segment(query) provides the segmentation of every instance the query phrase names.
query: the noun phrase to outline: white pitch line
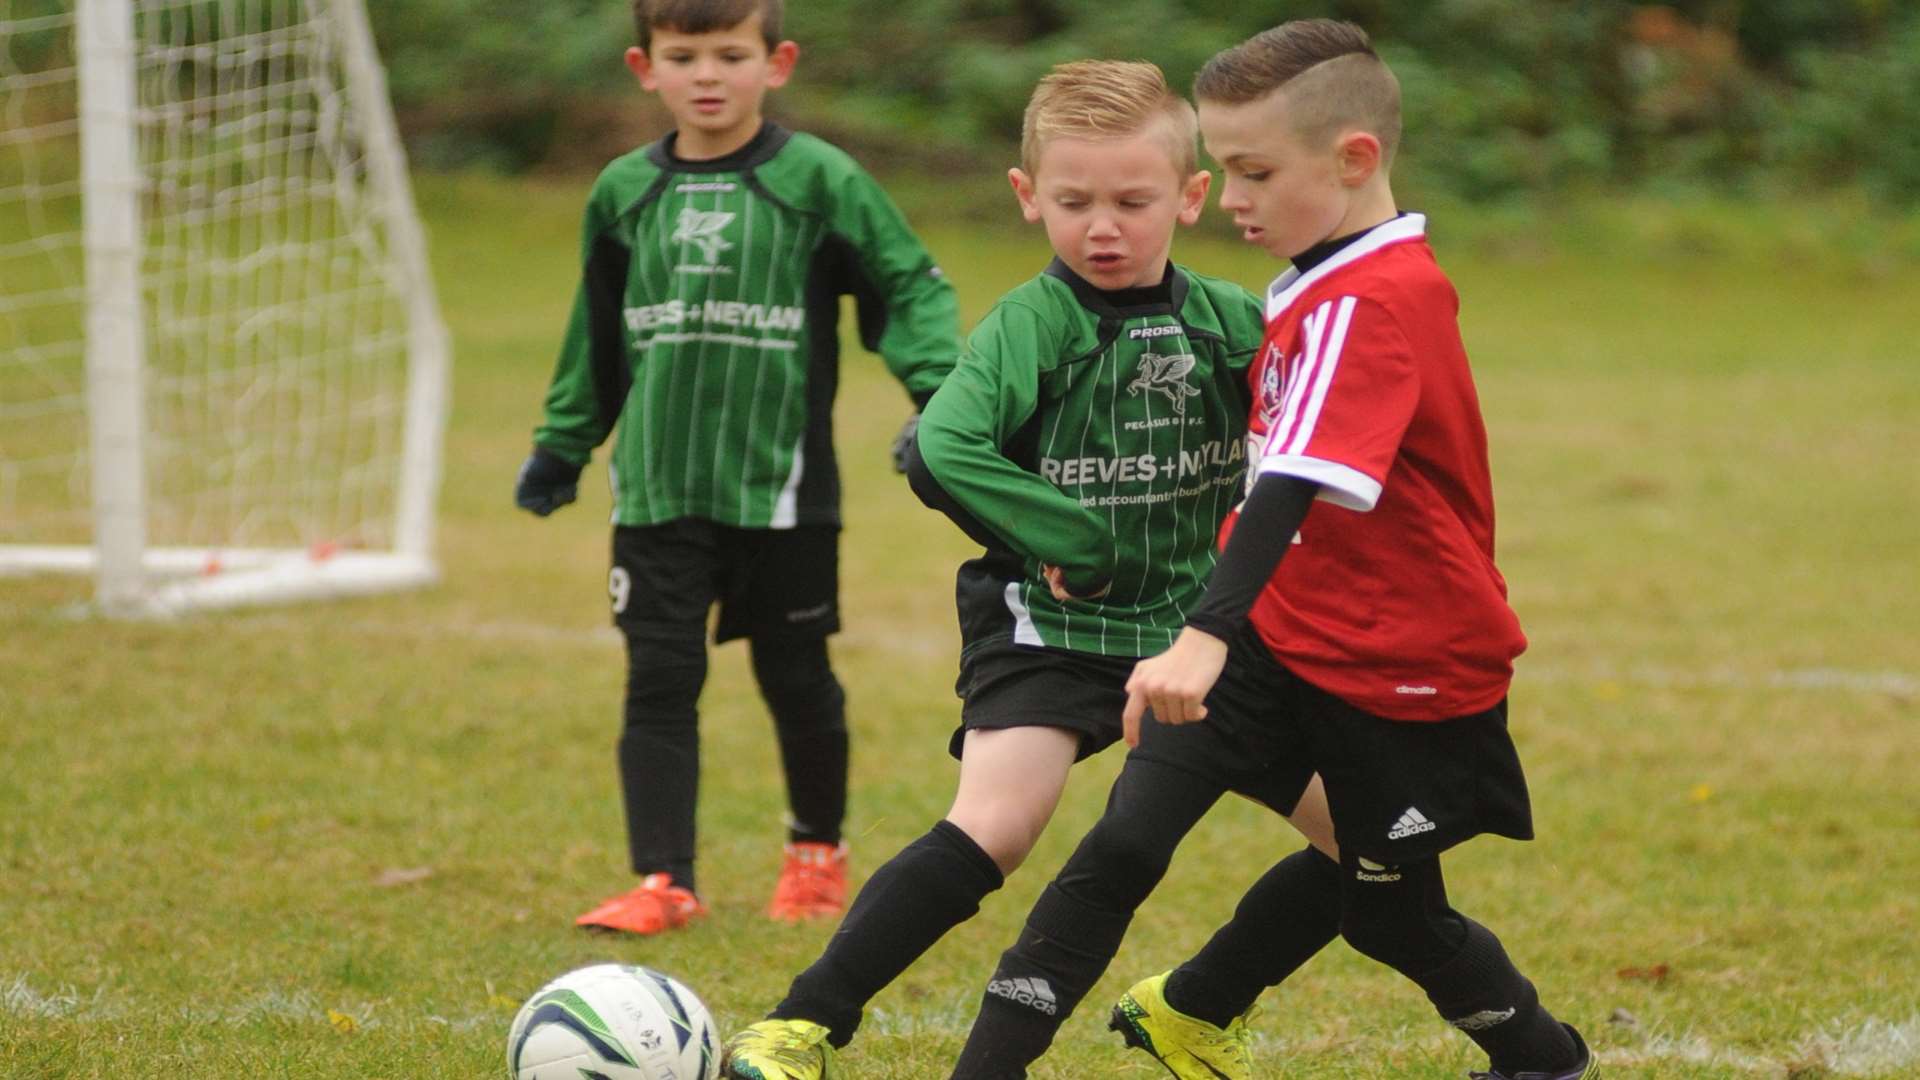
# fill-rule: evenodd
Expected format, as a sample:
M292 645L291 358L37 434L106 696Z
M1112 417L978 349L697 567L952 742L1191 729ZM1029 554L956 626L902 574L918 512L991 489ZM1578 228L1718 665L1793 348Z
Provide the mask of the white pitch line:
M1757 1076L1778 1077L1812 1066L1836 1077L1896 1078L1920 1075L1920 1013L1901 1021L1872 1018L1847 1027L1837 1023L1797 1038L1788 1057L1776 1058L1721 1046L1699 1033L1643 1035L1636 1046L1605 1049L1599 1055L1602 1064L1640 1068L1670 1066L1719 1067ZM400 1011L393 1004L346 1001L328 1005L306 992L274 992L207 1008L188 1007L175 1013L197 1022L238 1026L265 1019L322 1026L331 1023L330 1010L349 1016L362 1029L435 1027L459 1032L494 1029L504 1033L511 1020L503 1010L448 1016ZM163 1009L134 1009L127 1001L109 1000L101 990L86 998L70 987L48 991L36 990L24 975L0 979L0 1017L124 1024L167 1012ZM974 1011L970 1001L923 1010L873 1009L865 1028L870 1035L965 1035ZM1310 1040L1291 1040L1257 1033L1252 1040L1261 1057L1275 1059L1297 1054L1316 1056L1327 1048ZM1421 1042L1436 1052L1450 1036L1441 1032Z

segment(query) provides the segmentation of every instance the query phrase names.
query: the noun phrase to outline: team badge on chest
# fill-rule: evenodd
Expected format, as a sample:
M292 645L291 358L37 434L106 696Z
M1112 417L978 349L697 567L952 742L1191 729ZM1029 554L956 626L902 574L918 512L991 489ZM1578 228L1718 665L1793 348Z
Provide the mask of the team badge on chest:
M1184 415L1187 398L1200 395L1200 390L1186 382L1186 377L1197 364L1197 357L1189 354L1165 355L1145 351L1141 356L1138 375L1126 388L1130 396L1137 396L1143 391L1163 394L1168 397L1176 414Z
M717 263L721 254L734 246L721 235L722 230L735 219L735 213L682 208L679 214L671 241L678 244L690 244L698 248L708 264Z

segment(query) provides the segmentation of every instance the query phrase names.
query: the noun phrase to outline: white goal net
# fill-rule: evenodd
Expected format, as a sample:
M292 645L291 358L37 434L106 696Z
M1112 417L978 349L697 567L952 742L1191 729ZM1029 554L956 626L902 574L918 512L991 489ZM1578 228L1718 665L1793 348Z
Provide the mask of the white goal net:
M433 580L432 525L446 396L447 351L405 168L361 0L0 0L0 574L54 570L94 572L100 609L132 615L403 587Z

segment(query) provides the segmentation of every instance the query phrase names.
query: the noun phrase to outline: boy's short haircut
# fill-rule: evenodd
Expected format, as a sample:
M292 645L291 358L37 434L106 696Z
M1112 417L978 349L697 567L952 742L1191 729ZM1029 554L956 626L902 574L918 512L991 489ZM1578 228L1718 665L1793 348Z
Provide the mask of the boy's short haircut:
M781 40L784 0L631 0L639 47L644 51L650 50L652 33L656 28L695 35L724 30L737 26L756 14L761 16L760 30L770 52Z
M1024 113L1021 150L1022 169L1033 175L1044 146L1055 138L1076 138L1096 141L1131 137L1161 121L1171 157L1183 181L1198 169L1197 120L1192 105L1170 89L1161 70L1150 62L1090 60L1059 64L1038 82Z
M1360 129L1380 139L1383 163L1390 164L1402 132L1399 82L1373 48L1366 32L1352 23L1326 19L1289 21L1213 56L1195 77L1194 94L1198 100L1230 105L1245 104L1284 88L1297 132L1311 145L1324 145L1344 130Z

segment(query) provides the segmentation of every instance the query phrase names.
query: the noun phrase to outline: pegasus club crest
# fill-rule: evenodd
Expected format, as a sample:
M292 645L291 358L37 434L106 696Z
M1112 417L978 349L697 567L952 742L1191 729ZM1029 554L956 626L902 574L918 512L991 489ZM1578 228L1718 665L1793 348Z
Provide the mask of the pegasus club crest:
M671 241L678 244L690 244L698 246L708 264L717 263L721 253L734 247L720 233L736 216L733 212L711 211L683 208L680 212Z
M1138 376L1126 386L1129 396L1137 396L1143 391L1157 392L1168 396L1175 414L1184 415L1186 399L1200 394L1200 390L1185 381L1186 375L1196 366L1197 358L1190 354L1162 355L1147 351L1141 357Z

